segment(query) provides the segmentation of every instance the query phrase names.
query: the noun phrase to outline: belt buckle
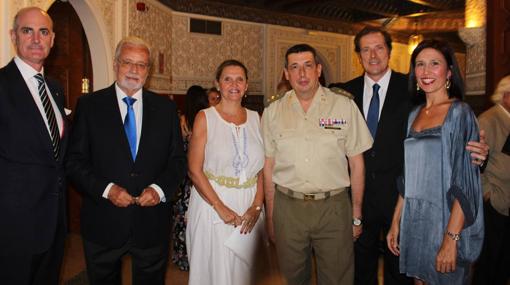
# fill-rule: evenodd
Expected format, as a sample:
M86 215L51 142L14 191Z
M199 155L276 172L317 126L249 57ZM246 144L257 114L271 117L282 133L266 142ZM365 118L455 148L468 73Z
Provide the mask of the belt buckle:
M303 198L304 201L311 201L315 200L315 195L313 194L302 194L304 195Z

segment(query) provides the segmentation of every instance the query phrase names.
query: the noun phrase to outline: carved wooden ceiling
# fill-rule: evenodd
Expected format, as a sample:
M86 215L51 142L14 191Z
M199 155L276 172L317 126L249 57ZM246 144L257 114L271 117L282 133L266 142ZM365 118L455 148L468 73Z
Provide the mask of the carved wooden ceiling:
M248 21L296 27L347 34L354 34L366 25L384 26L393 36L395 41L406 42L410 35L417 32L427 37L442 38L449 41L458 50L464 50L464 45L457 34L458 29L464 27L464 16L465 0L158 0L164 4L177 11L229 18Z

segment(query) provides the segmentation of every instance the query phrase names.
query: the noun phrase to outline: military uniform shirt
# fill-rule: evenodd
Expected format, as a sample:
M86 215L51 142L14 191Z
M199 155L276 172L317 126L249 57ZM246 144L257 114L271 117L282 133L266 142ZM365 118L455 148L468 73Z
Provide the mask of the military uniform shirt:
M344 187L350 186L347 158L361 153L372 147L372 138L365 121L353 100L345 96L333 92L327 88L320 86L317 91L307 112L305 113L296 96L294 90L289 91L281 98L273 103L265 109L262 119L262 128L265 152L265 156L274 159L273 182L281 186L303 193L325 192Z

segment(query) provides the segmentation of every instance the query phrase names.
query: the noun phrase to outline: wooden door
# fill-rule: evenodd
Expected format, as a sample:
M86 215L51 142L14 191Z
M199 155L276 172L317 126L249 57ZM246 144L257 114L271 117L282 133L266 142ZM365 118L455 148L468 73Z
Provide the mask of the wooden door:
M57 79L64 88L66 100L66 108L74 112L78 97L82 95L82 79L87 77L90 81L90 90L92 90L92 68L89 48L83 28L78 16L71 5L67 2L55 1L48 11L54 22L55 42L50 54L45 63L45 73L52 78ZM71 232L79 233L80 225L80 218L81 196L71 187L68 188L68 214L69 228ZM68 117L72 119L73 113Z

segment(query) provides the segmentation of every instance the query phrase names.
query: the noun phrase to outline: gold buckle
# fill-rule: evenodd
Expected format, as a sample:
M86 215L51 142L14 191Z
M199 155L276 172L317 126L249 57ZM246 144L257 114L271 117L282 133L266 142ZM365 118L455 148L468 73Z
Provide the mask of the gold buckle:
M304 201L308 201L315 200L315 195L313 194L302 194L304 195L303 199Z

